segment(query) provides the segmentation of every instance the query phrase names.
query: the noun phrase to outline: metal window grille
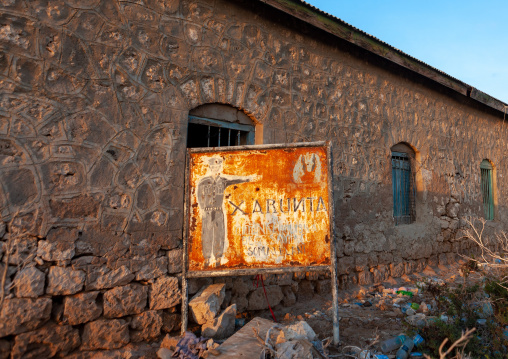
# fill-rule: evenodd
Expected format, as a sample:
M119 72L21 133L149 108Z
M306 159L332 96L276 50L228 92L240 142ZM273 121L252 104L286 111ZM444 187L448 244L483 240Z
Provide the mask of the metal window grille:
M393 216L396 225L403 224L408 224L414 222L415 218L415 182L414 175L411 164L411 160L408 154L399 152L392 152L392 177L393 199Z
M250 145L254 144L254 126L246 125L193 116L189 116L189 123L187 141L187 148L202 147L218 147L231 146Z
M480 164L481 176L481 189L483 202L483 206L485 219L490 220L494 220L494 209L493 186L493 168L489 161L485 160Z

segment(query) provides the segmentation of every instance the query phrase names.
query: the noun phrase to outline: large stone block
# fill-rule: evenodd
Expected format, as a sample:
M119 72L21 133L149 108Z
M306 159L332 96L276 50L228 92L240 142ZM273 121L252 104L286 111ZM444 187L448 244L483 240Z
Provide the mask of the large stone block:
M188 293L189 295L193 295L197 293L203 286L205 286L209 285L213 283L213 279L211 278L190 278L188 281Z
M19 298L23 297L36 298L44 294L45 278L45 274L36 268L34 267L29 267L24 269L17 273L14 279L14 290L17 297Z
M140 270L136 272L135 277L137 281L148 280L157 278L167 273L168 269L168 258L166 257L160 257L153 260L147 261L149 262L142 266Z
M129 343L130 339L128 327L128 323L124 320L112 319L114 320L99 319L99 320L92 322L86 324L82 335L82 344L81 349L84 350L109 349L117 349Z
M155 340L159 337L161 333L161 329L163 325L163 321L160 311L151 310L142 313L138 315L133 316L130 326L133 330L130 336L132 342L149 341Z
M88 274L87 279L86 290L91 290L106 289L125 285L131 282L135 277L135 276L126 266L122 266L114 270L110 270L108 267L100 267L93 271Z
M0 339L0 359L10 359L11 345L10 341L2 339Z
M43 240L39 241L38 246L37 255L46 261L69 261L75 254L75 242L78 237L78 233L77 229L60 227L61 228L52 228L47 235L47 240Z
M11 240L11 244L9 260L9 264L14 265L19 265L27 260L27 259L32 258L36 255L37 247L37 239L33 237L25 236L16 236ZM18 229L23 232L29 225L25 223L22 219L19 224L21 228ZM34 217L31 216L26 219L29 221L33 221Z
M116 318L128 315L141 313L146 308L148 287L138 284L131 284L129 285L115 288L108 291L104 294L104 316L107 318Z
M53 295L67 295L74 294L80 291L83 287L85 280L85 273L80 270L74 270L71 268L64 268L54 266L50 268L48 276L48 285L46 291L46 293Z
M213 321L219 312L225 297L225 283L217 283L204 287L197 293L194 296L189 302L189 311L196 323L203 324Z
M178 281L177 277L160 277L153 283L151 288L150 295L150 309L154 309L154 310L170 308L180 303L181 301L181 292L179 288Z
M27 359L50 358L56 355L64 356L71 351L79 346L81 342L78 330L69 325L61 326L50 324L38 330L21 334L15 337L14 346L11 355L11 359L25 358Z
M6 299L4 302L0 312L0 338L8 335L21 333L36 329L50 318L52 303L51 299L47 298L42 298L38 299Z
M241 313L247 310L249 303L248 299L244 296L233 296L231 299L231 304L236 304L237 308L237 311Z
M92 321L98 318L102 312L102 308L96 301L99 291L91 292L80 293L73 296L68 296L64 298L64 306L63 315L69 325L76 325Z
M317 281L316 286L316 292L320 295L331 295L332 291L332 286L331 279L324 279L326 280L321 280Z
M292 289L291 290L291 286L282 286L281 289L283 293L284 296L282 300L282 304L286 307L289 307L295 304L296 302L296 297Z
M16 169L5 173L2 177L2 183L4 184L10 205L19 206L25 205L32 201L36 198L38 192L37 189L36 180L32 171L25 169Z
M174 249L176 250L169 251L168 254L168 273L172 274L173 273L178 273L182 271L183 255L183 249Z
M310 281L306 280L302 280L298 285L297 298L299 302L302 302L310 300L314 297L314 284Z
M60 200L52 199L49 200L49 205L52 216L63 219L70 218L78 219L87 218L97 218L100 207L100 201L92 196L86 195L80 195L73 198Z
M277 305L281 302L284 296L280 287L278 286L265 286L266 291L268 299L268 302L265 296L264 291L262 287L256 289L249 295L248 300L248 310L259 310L268 309L268 303L269 303L272 308Z
M202 334L204 337L211 338L218 340L227 338L233 334L235 329L236 305L234 304L225 309L225 310L220 316L213 321L205 324L202 327Z

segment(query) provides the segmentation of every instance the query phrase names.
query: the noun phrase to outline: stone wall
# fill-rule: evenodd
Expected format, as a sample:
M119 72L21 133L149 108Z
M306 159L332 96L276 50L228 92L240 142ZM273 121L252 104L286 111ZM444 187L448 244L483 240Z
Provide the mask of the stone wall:
M508 131L500 116L431 82L383 61L257 2L150 0L141 1L93 0L40 1L0 0L0 274L6 272L6 297L0 312L0 352L13 357L45 357L77 351L114 350L132 342L152 341L161 333L177 329L180 319L180 286L177 274L181 272L184 175L188 112L204 103L224 103L245 111L257 125L258 137L265 143L331 140L333 146L334 192L340 280L342 286L371 283L423 269L427 265L454 261L456 252L469 250L470 244L460 240L460 217L467 214L482 216L479 163L486 157L494 163L499 184L497 220L488 223L490 230L499 227L506 216L504 201L508 190L500 181L505 174ZM390 147L399 142L409 143L418 153L419 176L416 223L395 227L392 216ZM315 292L328 293L330 284L324 275L303 274L269 278L268 285L273 304L291 305ZM248 278L220 278L229 285L225 305L235 302L239 311L263 309L254 304L265 303ZM191 282L191 293L209 280Z

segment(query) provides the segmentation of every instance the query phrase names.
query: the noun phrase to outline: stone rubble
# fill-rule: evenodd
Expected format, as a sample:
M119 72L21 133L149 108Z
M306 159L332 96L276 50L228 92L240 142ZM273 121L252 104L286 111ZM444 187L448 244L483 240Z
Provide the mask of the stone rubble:
M221 283L205 286L189 300L189 313L191 314L194 321L199 324L204 324L208 322L213 321L219 312L225 297L225 284Z

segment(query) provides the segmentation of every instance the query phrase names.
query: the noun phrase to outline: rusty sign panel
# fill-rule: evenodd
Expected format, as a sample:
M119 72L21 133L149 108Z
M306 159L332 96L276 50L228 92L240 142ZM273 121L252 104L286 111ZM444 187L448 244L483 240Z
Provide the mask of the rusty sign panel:
M331 264L330 233L329 148L323 145L317 146L302 144L287 147L277 146L251 146L222 149L217 151L189 150L188 187L188 223L186 253L187 272L264 268L324 266Z

